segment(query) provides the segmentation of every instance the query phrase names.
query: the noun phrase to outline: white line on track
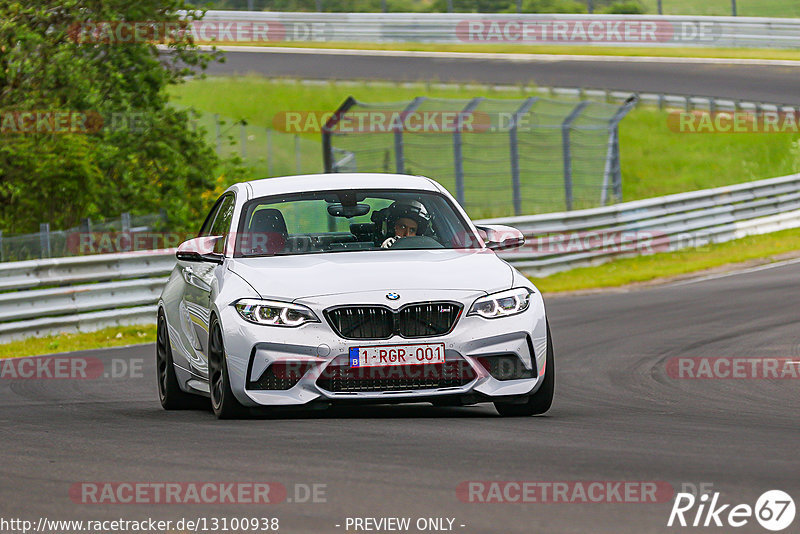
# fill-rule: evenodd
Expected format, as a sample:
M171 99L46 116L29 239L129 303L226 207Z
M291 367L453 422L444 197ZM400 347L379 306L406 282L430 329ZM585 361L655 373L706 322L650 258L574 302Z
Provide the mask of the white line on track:
M333 49L316 48L237 46L216 46L218 50L229 52L268 53L326 55L370 56L375 57L413 57L443 59L471 59L516 62L609 62L644 63L741 65L800 67L800 60L780 60L733 58L666 57L638 56L571 55L552 54L488 53L384 50ZM209 50L211 45L202 45L202 49Z
M671 287L691 284L711 280L766 270L800 263L800 257L787 260L781 261L744 269L709 275L677 282L665 284L664 286Z

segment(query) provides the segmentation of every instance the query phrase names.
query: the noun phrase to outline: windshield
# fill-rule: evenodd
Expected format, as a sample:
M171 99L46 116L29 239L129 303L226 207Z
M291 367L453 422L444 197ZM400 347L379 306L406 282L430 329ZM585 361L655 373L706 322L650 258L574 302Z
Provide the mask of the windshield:
M437 193L414 191L362 190L342 190L303 193L259 198L246 203L242 212L236 243L236 257L243 257L375 250L480 248L471 229L445 196Z

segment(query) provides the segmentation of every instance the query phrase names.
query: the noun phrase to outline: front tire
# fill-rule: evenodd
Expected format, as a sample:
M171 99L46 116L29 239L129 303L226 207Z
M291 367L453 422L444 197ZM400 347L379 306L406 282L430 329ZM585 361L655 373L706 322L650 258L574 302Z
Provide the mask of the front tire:
M528 397L526 402L522 404L515 404L495 402L494 404L496 409L501 416L508 417L522 417L542 414L548 411L551 407L554 394L555 376L554 354L551 335L548 322L546 327L547 333L547 349L544 381L536 393Z
M215 415L218 419L234 419L244 417L247 413L247 409L237 401L231 389L221 330L218 320L214 318L211 324L209 339L209 359L208 363L209 373L209 384L212 408Z
M200 397L184 392L179 386L174 367L167 325L163 311L159 310L157 322L156 363L159 399L162 406L165 410L183 410L197 408L200 404Z

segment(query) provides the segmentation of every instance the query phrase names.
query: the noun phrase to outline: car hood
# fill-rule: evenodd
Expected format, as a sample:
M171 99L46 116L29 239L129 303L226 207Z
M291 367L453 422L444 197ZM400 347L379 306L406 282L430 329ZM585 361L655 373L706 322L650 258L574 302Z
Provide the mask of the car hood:
M236 258L229 263L229 269L245 279L263 298L294 299L356 292L410 290L463 290L492 292L510 288L513 278L512 268L488 249L475 250L412 250L347 252L252 258Z

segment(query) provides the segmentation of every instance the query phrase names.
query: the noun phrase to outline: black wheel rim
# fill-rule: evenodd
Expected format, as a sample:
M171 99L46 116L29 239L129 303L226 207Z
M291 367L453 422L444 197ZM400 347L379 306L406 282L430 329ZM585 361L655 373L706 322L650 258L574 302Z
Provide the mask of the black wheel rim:
M221 334L216 324L212 329L210 338L209 351L209 367L210 389L213 406L217 411L221 406L223 401L224 389L222 366L222 360L223 356Z
M166 325L163 316L159 316L157 330L157 368L159 395L162 400L165 398L167 389L168 363L168 351L166 331Z

